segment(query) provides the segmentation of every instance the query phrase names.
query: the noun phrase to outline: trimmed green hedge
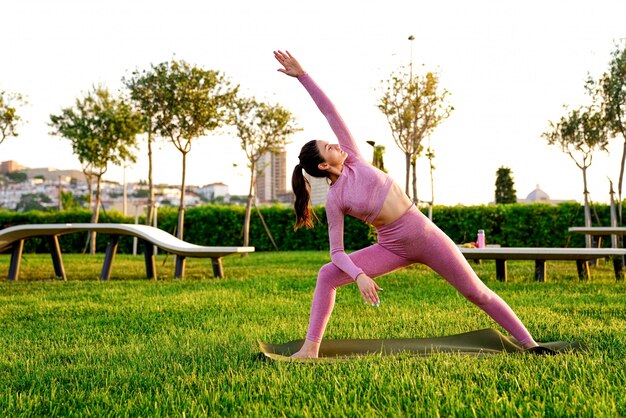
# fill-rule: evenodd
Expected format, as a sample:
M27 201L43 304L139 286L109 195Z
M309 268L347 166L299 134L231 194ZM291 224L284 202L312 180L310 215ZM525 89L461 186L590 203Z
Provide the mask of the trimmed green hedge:
M568 227L585 225L582 205L575 203L563 203L556 206L541 204L524 205L520 204L468 206L436 206L433 210L433 221L456 242L461 243L475 241L477 229L486 230L487 243L509 246L566 247L584 247L583 235L568 234ZM216 246L237 246L243 243L242 227L245 209L239 206L206 205L186 209L184 240L201 245ZM321 222L314 229L293 231L294 213L291 207L274 206L258 208L280 250L328 250L328 239L324 207L315 208ZM29 223L67 223L90 222L90 213L86 209L71 211L45 212L34 211L23 213L0 211L0 228ZM374 242L375 238L369 226L351 217L346 217L345 236L345 248L352 250L364 247ZM253 209L250 236L250 245L255 246L258 251L270 251L274 249L257 212ZM82 252L85 246L86 234L68 234L59 238L63 252ZM161 208L158 214L158 227L174 234L177 222L177 208ZM100 222L133 223L134 219L115 212L101 213ZM45 239L30 239L25 244L25 252L48 252ZM600 221L593 224L608 226L610 218L608 205L595 205L594 210ZM118 251L125 253L132 252L132 238L121 237ZM99 233L97 243L98 252L103 252L109 238Z

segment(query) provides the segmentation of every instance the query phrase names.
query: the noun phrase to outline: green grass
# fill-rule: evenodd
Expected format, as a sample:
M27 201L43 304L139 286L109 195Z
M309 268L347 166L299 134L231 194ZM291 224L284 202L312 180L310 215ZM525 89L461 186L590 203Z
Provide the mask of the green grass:
M185 280L172 279L173 259L158 259L159 281L145 280L142 257L118 255L109 282L97 280L103 256L65 255L68 282L53 279L49 256L26 254L19 282L0 281L0 416L453 416L626 416L626 361L626 284L615 280L610 262L592 268L592 281L579 283L574 262L548 263L548 283L533 282L533 262L509 262L509 283L496 282L494 262L472 264L484 281L511 305L538 340L576 340L586 343L588 351L552 357L509 355L475 358L455 355L372 357L345 362L318 364L268 362L259 358L256 338L278 343L304 337L317 269L329 259L324 252L289 252L285 253L254 253L247 257L231 256L224 259L226 279L214 280L209 260L189 259ZM380 279L384 290L380 308L364 306L354 285L341 288L326 338L395 338L440 336L488 327L501 328L425 267L413 266ZM0 273L7 274L8 255L0 255Z

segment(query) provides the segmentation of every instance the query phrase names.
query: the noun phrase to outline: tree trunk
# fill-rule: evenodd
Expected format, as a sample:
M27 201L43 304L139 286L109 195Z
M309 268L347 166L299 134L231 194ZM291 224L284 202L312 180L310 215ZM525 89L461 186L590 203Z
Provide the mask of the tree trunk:
M84 171L85 176L87 181L88 189L88 206L89 210L92 210L93 202L93 181L92 176L90 173L89 175Z
M429 158L430 168L430 173L431 193L431 198L429 206L429 218L432 222L433 216L434 196L434 168L432 162L432 158Z
M152 146L152 133L148 131L148 165L149 163L148 172L148 180L149 192L148 203L146 225L152 225L152 220L154 215L155 199L154 195L153 174Z
M584 189L584 207L585 227L591 227L591 216L589 204L589 199L588 197L589 193L587 187L587 183L586 168L583 168L582 171L583 175ZM592 239L591 235L585 235L585 248L592 248Z
M416 167L417 157L413 156L411 159L412 180L413 200L414 204L418 204L419 202L417 191L417 178Z
M623 147L623 151L621 161L619 178L618 183L618 210L619 224L623 226L623 220L622 211L623 207L622 194L623 179L624 173L624 168L626 161L626 134L625 137L625 141Z
M405 164L406 168L405 181L405 191L406 195L410 197L409 181L410 177L411 165L411 157L410 153L405 153Z
M96 176L97 178L96 199L95 206L92 213L91 223L97 224L99 217L99 212L101 201L101 180L102 174ZM92 230L90 238L90 254L95 256L96 250L96 232Z
M430 175L431 195L431 203L430 201L431 207L434 205L434 168L432 163L432 159L430 159Z
M610 226L614 228L617 227L617 218L615 204L615 194L613 188L613 184L609 179L610 185ZM618 244L618 235L611 235L611 248L618 248L622 246Z
M182 175L180 196L180 200L178 217L177 230L177 238L183 240L184 234L184 227L185 199L186 177L186 153L182 152Z
M244 241L243 246L249 246L249 239L251 215L251 211L253 203L253 199L255 198L255 192L254 194L255 187L256 167L256 163L251 163L251 168L250 185L245 214L243 231L244 233Z

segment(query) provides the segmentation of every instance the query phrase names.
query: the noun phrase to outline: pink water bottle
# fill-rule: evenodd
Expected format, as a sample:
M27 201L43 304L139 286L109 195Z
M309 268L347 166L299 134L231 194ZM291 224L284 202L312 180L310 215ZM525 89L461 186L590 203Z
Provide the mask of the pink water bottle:
M483 229L479 229L481 230L478 230L477 241L477 247L480 248L485 248L486 243L485 240L485 233Z

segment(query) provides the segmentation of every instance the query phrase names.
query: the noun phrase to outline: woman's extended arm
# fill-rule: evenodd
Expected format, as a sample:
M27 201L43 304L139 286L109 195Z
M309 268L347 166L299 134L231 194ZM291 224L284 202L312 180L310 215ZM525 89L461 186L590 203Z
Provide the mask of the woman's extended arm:
M295 58L288 52L275 51L274 55L278 61L284 68L278 69L280 72L297 78L309 93L316 104L322 113L326 118L331 128L335 134L341 147L348 153L349 157L362 158L360 151L347 126L337 111L334 105L326 95L310 76L306 72Z
M356 282L363 299L366 303L378 306L380 299L377 293L378 290L382 290L373 279L368 276L360 267L356 266L352 260L346 253L344 247L344 217L343 213L336 205L331 202L327 201L326 208L327 221L329 226L329 231L330 253L332 263L351 277Z

